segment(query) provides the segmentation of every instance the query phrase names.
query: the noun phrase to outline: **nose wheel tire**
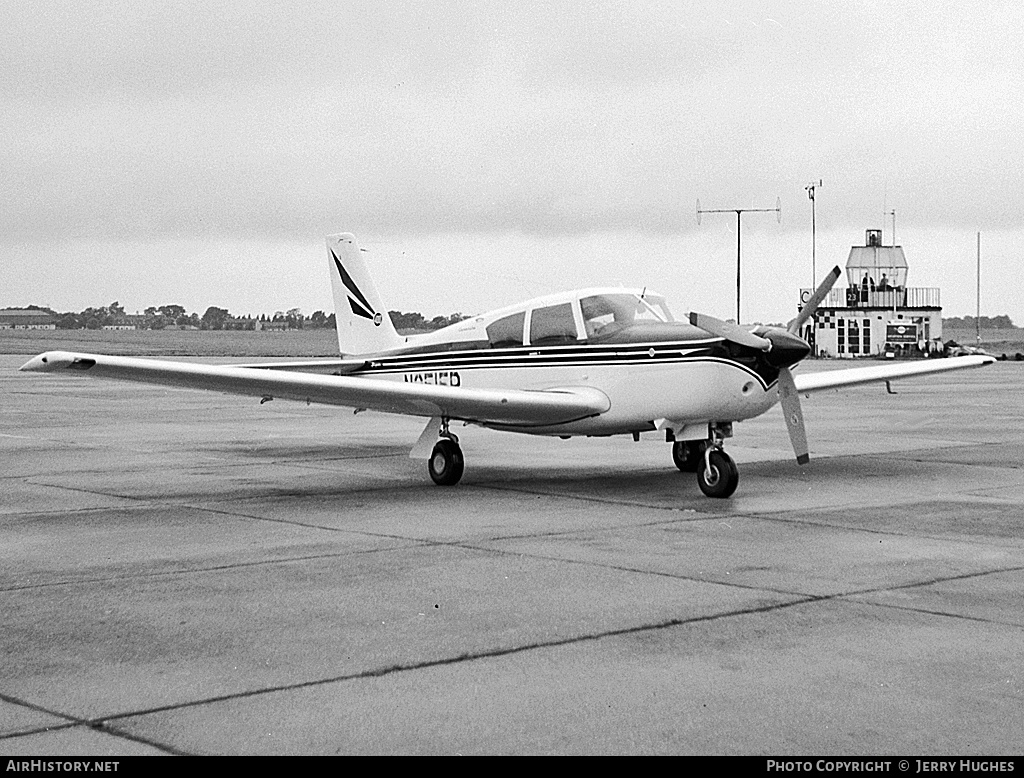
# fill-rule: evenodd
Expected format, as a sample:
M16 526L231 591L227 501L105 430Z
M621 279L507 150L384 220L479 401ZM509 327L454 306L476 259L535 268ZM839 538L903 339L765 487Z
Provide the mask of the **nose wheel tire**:
M450 486L458 483L463 474L465 465L463 453L458 444L449 439L441 439L435 444L428 462L428 468L430 476L434 483L441 486Z
M697 468L697 478L699 487L706 496L714 498L729 498L735 491L738 484L738 469L732 458L721 449L715 449L708 453L706 465L702 458Z
M677 441L673 443L672 452L673 462L680 471L693 473L697 471L698 467L703 465L704 453L707 447L707 441L700 440L692 441Z

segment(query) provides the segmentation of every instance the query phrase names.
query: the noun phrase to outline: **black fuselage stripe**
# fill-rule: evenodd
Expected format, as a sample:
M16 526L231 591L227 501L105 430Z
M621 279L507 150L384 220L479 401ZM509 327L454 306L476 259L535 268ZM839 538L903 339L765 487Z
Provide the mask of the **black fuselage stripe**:
M476 361L504 361L528 358L532 359L553 357L560 358L628 357L645 356L649 358L653 350L655 357L665 355L682 356L708 351L712 344L646 344L642 345L617 344L604 346L547 348L543 347L528 347L496 350L487 348L374 355L368 356L367 362L374 365L393 364L404 364L408 362L437 362L448 363L455 360L470 359Z
M539 368L642 365L660 365L699 362L707 362L726 365L737 368L755 378L764 389L768 390L769 384L750 367L737 361L711 355L675 356L667 356L661 359L649 357L642 358L638 355L630 355L617 358L608 358L612 355L593 355L585 359L570 360L560 359L554 354L535 359L514 361L464 362L456 359L449 359L442 364L434 363L423 365L416 363L393 364L375 363L370 367L359 371L355 375L373 376L378 375L392 375L412 372L433 371L440 366L447 370L465 370Z
M550 352L528 351L511 353L479 352L456 352L439 355L429 354L422 354L397 357L388 357L366 360L374 364L401 364L415 362L437 362L446 363L458 360L489 361L499 361L541 359L553 358L558 359L627 358L652 358L668 356L677 357L704 353L708 353L710 349L667 349L655 351L653 357L649 351L608 350L585 352Z
M460 348L450 344L402 349L376 355L367 355L367 359L376 360L419 358L452 358L456 355L493 355L497 354L510 355L569 353L582 354L605 353L649 353L653 348L656 352L667 351L684 351L691 352L710 348L722 342L722 340L708 340L681 342L649 342L631 343L573 344L556 346L526 345L507 348L490 348L486 341L473 341Z

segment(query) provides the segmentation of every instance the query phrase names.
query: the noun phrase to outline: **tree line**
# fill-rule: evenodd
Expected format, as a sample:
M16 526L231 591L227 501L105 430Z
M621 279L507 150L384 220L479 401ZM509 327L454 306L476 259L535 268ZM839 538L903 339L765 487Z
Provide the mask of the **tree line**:
M292 329L334 329L336 324L335 314L318 310L306 317L298 307L269 314L237 316L231 314L228 309L211 305L201 316L195 312L188 312L184 306L174 304L148 307L142 314L128 315L117 300L105 306L90 307L78 312L59 312L44 306L28 305L24 309L41 311L52 316L58 329L101 329L108 326L133 325L140 329L161 330L171 326L178 328L187 327L201 330L256 329L256 324L270 322ZM460 313L428 319L418 312L389 311L389 315L396 329L408 331L414 330L427 331L440 329L466 318Z
M971 316L943 318L943 325L955 328L965 328L974 329L977 321L980 325L981 329L1012 329L1016 327L1008 315L1003 315L992 317L982 316L978 318Z
M53 316L57 329L101 329L105 326L133 324L142 329L161 330L169 326L188 327L203 330L244 329L256 329L255 322L272 322L290 329L333 329L335 325L335 314L318 310L306 317L299 308L256 316L234 316L225 308L210 305L201 316L194 312L190 313L181 305L148 306L142 314L128 315L116 300L106 306L89 307L79 312L58 312L45 306L27 305L25 309L45 312ZM392 310L389 315L396 329L403 331L430 331L440 329L467 318L460 313L426 319L420 312L402 312ZM1016 326L1008 315L981 316L979 320L981 329L1012 329ZM969 316L943 318L944 326L960 329L975 329L975 317Z

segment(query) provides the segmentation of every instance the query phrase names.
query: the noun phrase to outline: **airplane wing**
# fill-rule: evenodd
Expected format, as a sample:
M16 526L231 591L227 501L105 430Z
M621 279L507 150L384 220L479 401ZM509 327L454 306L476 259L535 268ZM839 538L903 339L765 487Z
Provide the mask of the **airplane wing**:
M910 363L895 363L794 375L796 390L802 394L875 382L882 382L986 365L996 361L992 356L974 355L961 357L929 359Z
M350 359L295 360L282 362L269 362L238 364L230 365L234 367L250 368L265 370L279 370L330 375L344 375L356 371L366 365L366 359Z
M279 398L426 417L446 416L452 419L514 425L541 425L563 423L601 414L610 408L610 401L602 391L588 387L553 388L540 391L483 389L406 383L376 379L243 367L52 351L37 356L21 367L22 371L48 372L78 371L91 376L119 379L174 387L209 390L266 398Z

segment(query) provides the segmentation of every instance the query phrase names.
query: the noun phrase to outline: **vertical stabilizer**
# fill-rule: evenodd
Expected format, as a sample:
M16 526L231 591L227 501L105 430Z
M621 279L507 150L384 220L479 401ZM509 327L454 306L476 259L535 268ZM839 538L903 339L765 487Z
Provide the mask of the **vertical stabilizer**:
M368 354L402 346L403 340L396 331L373 282L353 235L346 233L327 237L327 245L340 353L345 354Z

